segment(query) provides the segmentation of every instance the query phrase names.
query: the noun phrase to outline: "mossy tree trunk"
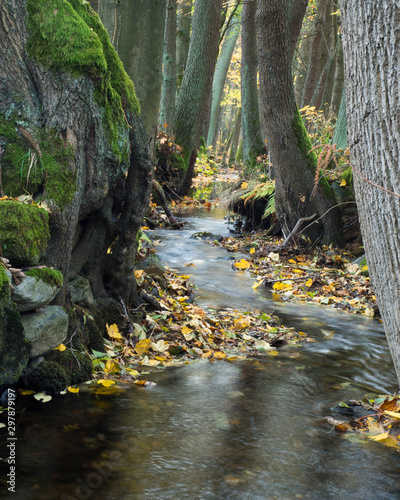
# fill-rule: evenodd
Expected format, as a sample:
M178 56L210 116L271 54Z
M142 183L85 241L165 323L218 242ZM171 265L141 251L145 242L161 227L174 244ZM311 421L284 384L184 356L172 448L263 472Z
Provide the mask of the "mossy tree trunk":
M314 153L310 153L311 145L295 101L293 83L291 72L292 58L290 47L290 20L288 3L284 0L259 0L256 18L258 41L260 77L260 86L269 153L276 179L276 206L278 218L282 228L286 233L292 230L299 219L315 215L321 218L320 222L312 225L305 233L314 241L320 240L334 241L340 238L337 209L331 209L334 198L329 186L324 179L320 179L318 186L314 190L314 180L317 163L317 159Z
M137 234L144 211L148 206L152 170L146 137L133 87L97 15L88 5L76 0L53 0L46 2L30 0L8 0L0 4L0 59L0 145L6 149L2 161L5 194L16 196L29 192L36 200L43 199L50 208L50 240L44 261L62 272L65 278L80 274L89 278L96 297L106 297L108 293L123 299L128 306L137 298L133 273ZM27 172L21 162L21 153L31 154L35 151L35 172ZM64 279L64 286L57 299L59 304L65 305L68 279Z
M180 194L187 194L192 181L202 125L204 120L207 107L207 100L210 94L215 66L218 54L219 33L223 0L197 0L195 5L187 64L177 102L174 130L176 141L184 149L186 160L187 168L182 180Z

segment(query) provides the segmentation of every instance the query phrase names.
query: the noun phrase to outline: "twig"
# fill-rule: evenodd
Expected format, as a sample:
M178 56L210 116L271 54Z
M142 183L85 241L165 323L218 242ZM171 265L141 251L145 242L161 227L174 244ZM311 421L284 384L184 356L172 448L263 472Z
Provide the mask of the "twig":
M286 238L282 245L278 248L282 248L286 247L289 243L292 238L294 240L297 233L301 234L304 230L300 232L299 231L300 228L302 224L307 222L313 219L317 216L317 214L313 214L313 215L299 219L293 229Z

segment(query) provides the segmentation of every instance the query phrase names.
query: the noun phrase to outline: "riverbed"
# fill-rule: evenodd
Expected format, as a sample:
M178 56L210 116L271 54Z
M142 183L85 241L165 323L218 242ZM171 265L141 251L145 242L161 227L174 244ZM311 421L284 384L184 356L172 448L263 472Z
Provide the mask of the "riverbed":
M232 269L230 255L222 249L191 238L192 233L203 231L224 235L229 234L224 211L216 207L185 212L186 225L182 231L158 230L153 234L160 257L167 265L192 276L196 287L196 305L216 307L229 307L246 311L254 309L278 315L284 323L306 333L316 341L300 346L282 346L277 356L261 355L242 361L203 361L152 371L146 378L156 383L150 387L124 385L97 393L83 384L79 395L67 394L44 404L29 397L19 398L16 492L7 494L3 498L43 500L92 498L108 500L203 499L255 500L330 499L400 499L400 454L373 441L335 432L323 417L344 418L337 405L340 401L390 393L397 389L396 377L380 321L308 304L291 304L273 301L264 289L251 289L252 279L248 273ZM4 462L1 466L2 479L8 466Z

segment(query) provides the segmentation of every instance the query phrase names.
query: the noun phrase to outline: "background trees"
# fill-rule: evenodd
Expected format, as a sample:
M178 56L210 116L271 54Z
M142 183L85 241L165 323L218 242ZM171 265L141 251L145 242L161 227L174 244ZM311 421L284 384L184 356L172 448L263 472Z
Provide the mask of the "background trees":
M400 261L399 195L400 189L399 161L400 157L400 131L399 97L400 67L396 49L400 42L400 36L398 28L399 12L398 5L386 0L377 4L371 1L345 0L342 4L347 107L349 111L348 116L349 143L354 174L354 182L364 244L371 276L397 373L400 381L400 339L399 335L400 313L400 279L399 275Z

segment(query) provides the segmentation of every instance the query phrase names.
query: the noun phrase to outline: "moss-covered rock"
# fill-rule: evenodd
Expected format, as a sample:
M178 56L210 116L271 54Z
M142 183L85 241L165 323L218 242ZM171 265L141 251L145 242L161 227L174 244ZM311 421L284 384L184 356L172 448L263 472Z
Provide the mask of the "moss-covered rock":
M50 234L49 229L49 217L45 210L35 206L26 204L11 200L0 201L0 246L2 251L2 255L10 260L15 265L27 265L31 264L35 265L40 257L45 251Z
M66 372L68 385L75 385L91 379L93 371L93 364L91 358L86 354L78 352L73 352L68 349L61 352L57 350L52 352L45 356L46 360L57 363Z
M0 264L0 386L6 385L10 385L17 382L23 370L26 366L28 362L28 347L23 336L23 329L21 324L19 312L10 299L9 280L4 269Z
M26 275L33 277L37 280L41 280L51 286L56 288L60 288L63 284L63 276L60 271L45 267L41 268L37 268L31 269L25 272Z
M59 392L63 390L68 386L69 379L66 371L58 362L44 360L26 377L24 377L24 382L27 387L32 390L38 391Z

